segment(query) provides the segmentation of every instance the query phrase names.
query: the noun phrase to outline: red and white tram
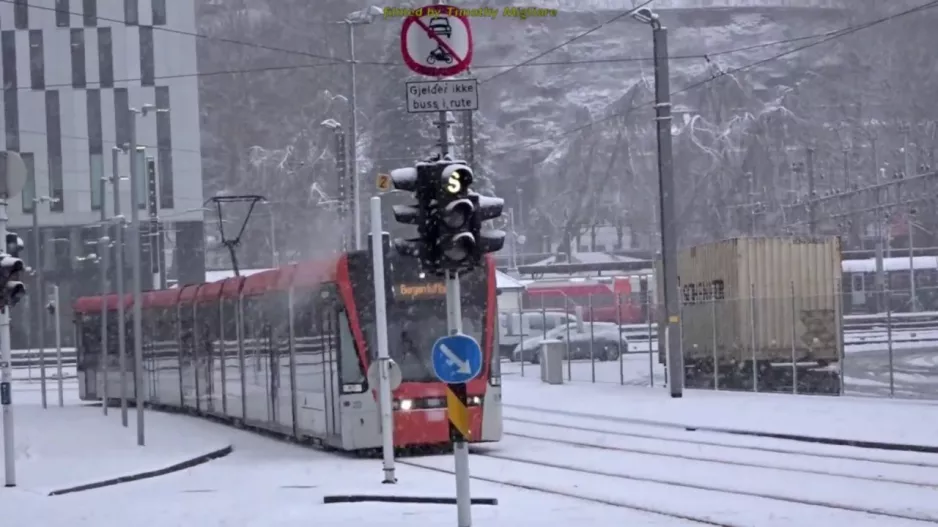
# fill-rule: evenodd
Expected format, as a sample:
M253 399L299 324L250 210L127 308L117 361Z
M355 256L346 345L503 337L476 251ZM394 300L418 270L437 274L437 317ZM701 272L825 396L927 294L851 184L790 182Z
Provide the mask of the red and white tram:
M371 258L367 251L342 254L333 260L295 264L243 277L146 293L142 297L144 377L143 396L147 405L192 412L350 452L381 447L375 387L369 386L366 370L375 357L375 315ZM403 383L394 392L394 442L396 447L420 447L446 444L450 440L444 384L434 377L429 354L434 340L447 333L444 283L423 278L412 261L390 256L388 263L391 292L388 302L389 352L402 371ZM494 261L488 259L484 268L462 277L463 330L482 344L484 359L482 374L467 384L471 422L471 442L495 442L502 438L501 382L497 355L493 355L497 304ZM111 402L120 393L117 341L117 296L77 298L74 307L78 346L78 374L82 400L102 400L106 374ZM130 296L124 299L127 334L126 344L128 379L134 377ZM101 356L101 309L107 310L107 358ZM127 391L134 393L132 379Z

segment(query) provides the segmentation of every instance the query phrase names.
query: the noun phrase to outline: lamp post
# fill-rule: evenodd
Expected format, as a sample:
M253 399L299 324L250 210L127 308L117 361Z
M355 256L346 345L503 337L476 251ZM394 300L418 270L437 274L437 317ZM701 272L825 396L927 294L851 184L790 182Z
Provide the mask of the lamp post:
M354 223L354 241L356 250L362 250L362 244L359 176L357 166L357 100L356 96L357 88L354 27L360 25L372 24L376 18L383 15L383 10L375 5L371 7L350 13L341 23L347 25L350 75L350 117L349 142L350 154L349 165L351 177Z
M669 78L669 63L667 30L661 23L657 14L645 7L634 12L631 16L638 22L650 25L652 30L655 79L655 98L659 183L659 205L663 276L661 282L664 300L664 316L659 318L659 324L664 326L664 340L666 353L670 395L674 398L683 397L684 367L680 339L680 316L678 300L677 251L677 234L672 146L672 123Z
M39 205L43 203L56 204L59 199L48 196L36 196L38 192L37 178L33 176L33 192L35 196L32 200L32 228L34 240L33 244L34 252L34 263L36 270L36 282L37 290L42 291L44 287L43 267L42 256L43 255L39 223ZM45 311L42 302L31 302L35 310L35 318L38 322L37 341L39 355L40 371L41 402L43 409L47 408L46 378L45 363L44 335L45 331Z
M134 367L134 389L137 423L137 446L145 446L144 421L143 366L142 339L142 302L141 227L138 199L142 173L136 157L138 154L136 129L138 116L145 117L152 112L166 112L166 109L157 109L151 104L143 104L140 109L128 108L131 116L130 139L129 151L131 156L130 171L131 214L131 226L132 274Z

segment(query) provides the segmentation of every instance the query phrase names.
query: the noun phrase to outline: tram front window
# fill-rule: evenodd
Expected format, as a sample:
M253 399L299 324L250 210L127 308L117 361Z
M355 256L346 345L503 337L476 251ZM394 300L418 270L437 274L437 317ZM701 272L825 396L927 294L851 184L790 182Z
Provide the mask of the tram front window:
M407 305L398 305L388 311L388 337L389 355L398 365L401 371L403 382L439 382L434 373L431 358L432 347L437 339L448 334L445 302L420 302ZM481 309L463 305L462 311L463 333L471 336L481 343L484 314ZM368 337L371 350L376 350L376 339L373 325L369 325Z

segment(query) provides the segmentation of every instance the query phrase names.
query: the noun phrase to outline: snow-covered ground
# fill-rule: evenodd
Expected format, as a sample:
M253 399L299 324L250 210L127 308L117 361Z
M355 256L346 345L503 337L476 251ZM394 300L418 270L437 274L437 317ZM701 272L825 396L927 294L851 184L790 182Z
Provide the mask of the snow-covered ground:
M497 497L499 506L473 506L473 524L482 527L595 525L781 527L846 524L856 527L902 527L937 522L938 455L830 446L659 426L630 419L908 442L938 444L938 405L865 399L689 392L680 401L669 398L666 390L589 384L547 386L529 378L505 376L505 438L500 444L477 447L470 459L473 497ZM136 448L133 415L128 430L120 426L118 409L103 418L100 408L78 407L72 380L66 408L39 409L35 383L16 384L20 487L0 490L3 525L67 525L71 527L185 527L289 527L355 524L399 526L456 524L456 506L376 503L322 504L324 495L365 494L447 497L454 496L453 459L449 454L398 459L396 485L381 485L381 460L353 458L292 445L196 418L147 412L149 446ZM169 465L200 450L228 444L235 448L231 455L182 471L150 479L61 496L45 496L49 489Z
M179 416L155 412L146 412L146 446L142 448L136 445L135 409L129 409L129 427L121 427L120 409L109 409L109 416L102 416L102 408L81 405L77 395L77 384L70 380L63 391L65 406L58 407L58 392L52 387L48 388L47 410L41 409L39 383L14 383L14 407L17 481L19 490L30 493L47 494L52 491L165 468L225 448L228 444L225 434L214 433L214 428L208 423ZM4 500L0 490L0 504ZM0 458L0 468L5 465Z
M532 376L505 376L504 391L505 416L510 416L523 410L544 415L564 415L564 419L573 418L626 423L630 420L654 421L693 427L714 427L787 434L938 446L938 402L845 397L799 396L787 394L761 394L699 390L686 390L680 399L671 399L667 389L580 383L551 386L544 384Z

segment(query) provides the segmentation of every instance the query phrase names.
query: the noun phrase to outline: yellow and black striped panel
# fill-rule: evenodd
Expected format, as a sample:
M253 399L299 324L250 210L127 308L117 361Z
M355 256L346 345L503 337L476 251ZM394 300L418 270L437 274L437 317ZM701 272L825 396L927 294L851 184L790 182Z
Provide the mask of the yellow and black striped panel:
M464 441L468 441L471 435L470 424L470 419L467 404L466 384L448 384L446 390L446 394L450 433L450 437L453 442Z

